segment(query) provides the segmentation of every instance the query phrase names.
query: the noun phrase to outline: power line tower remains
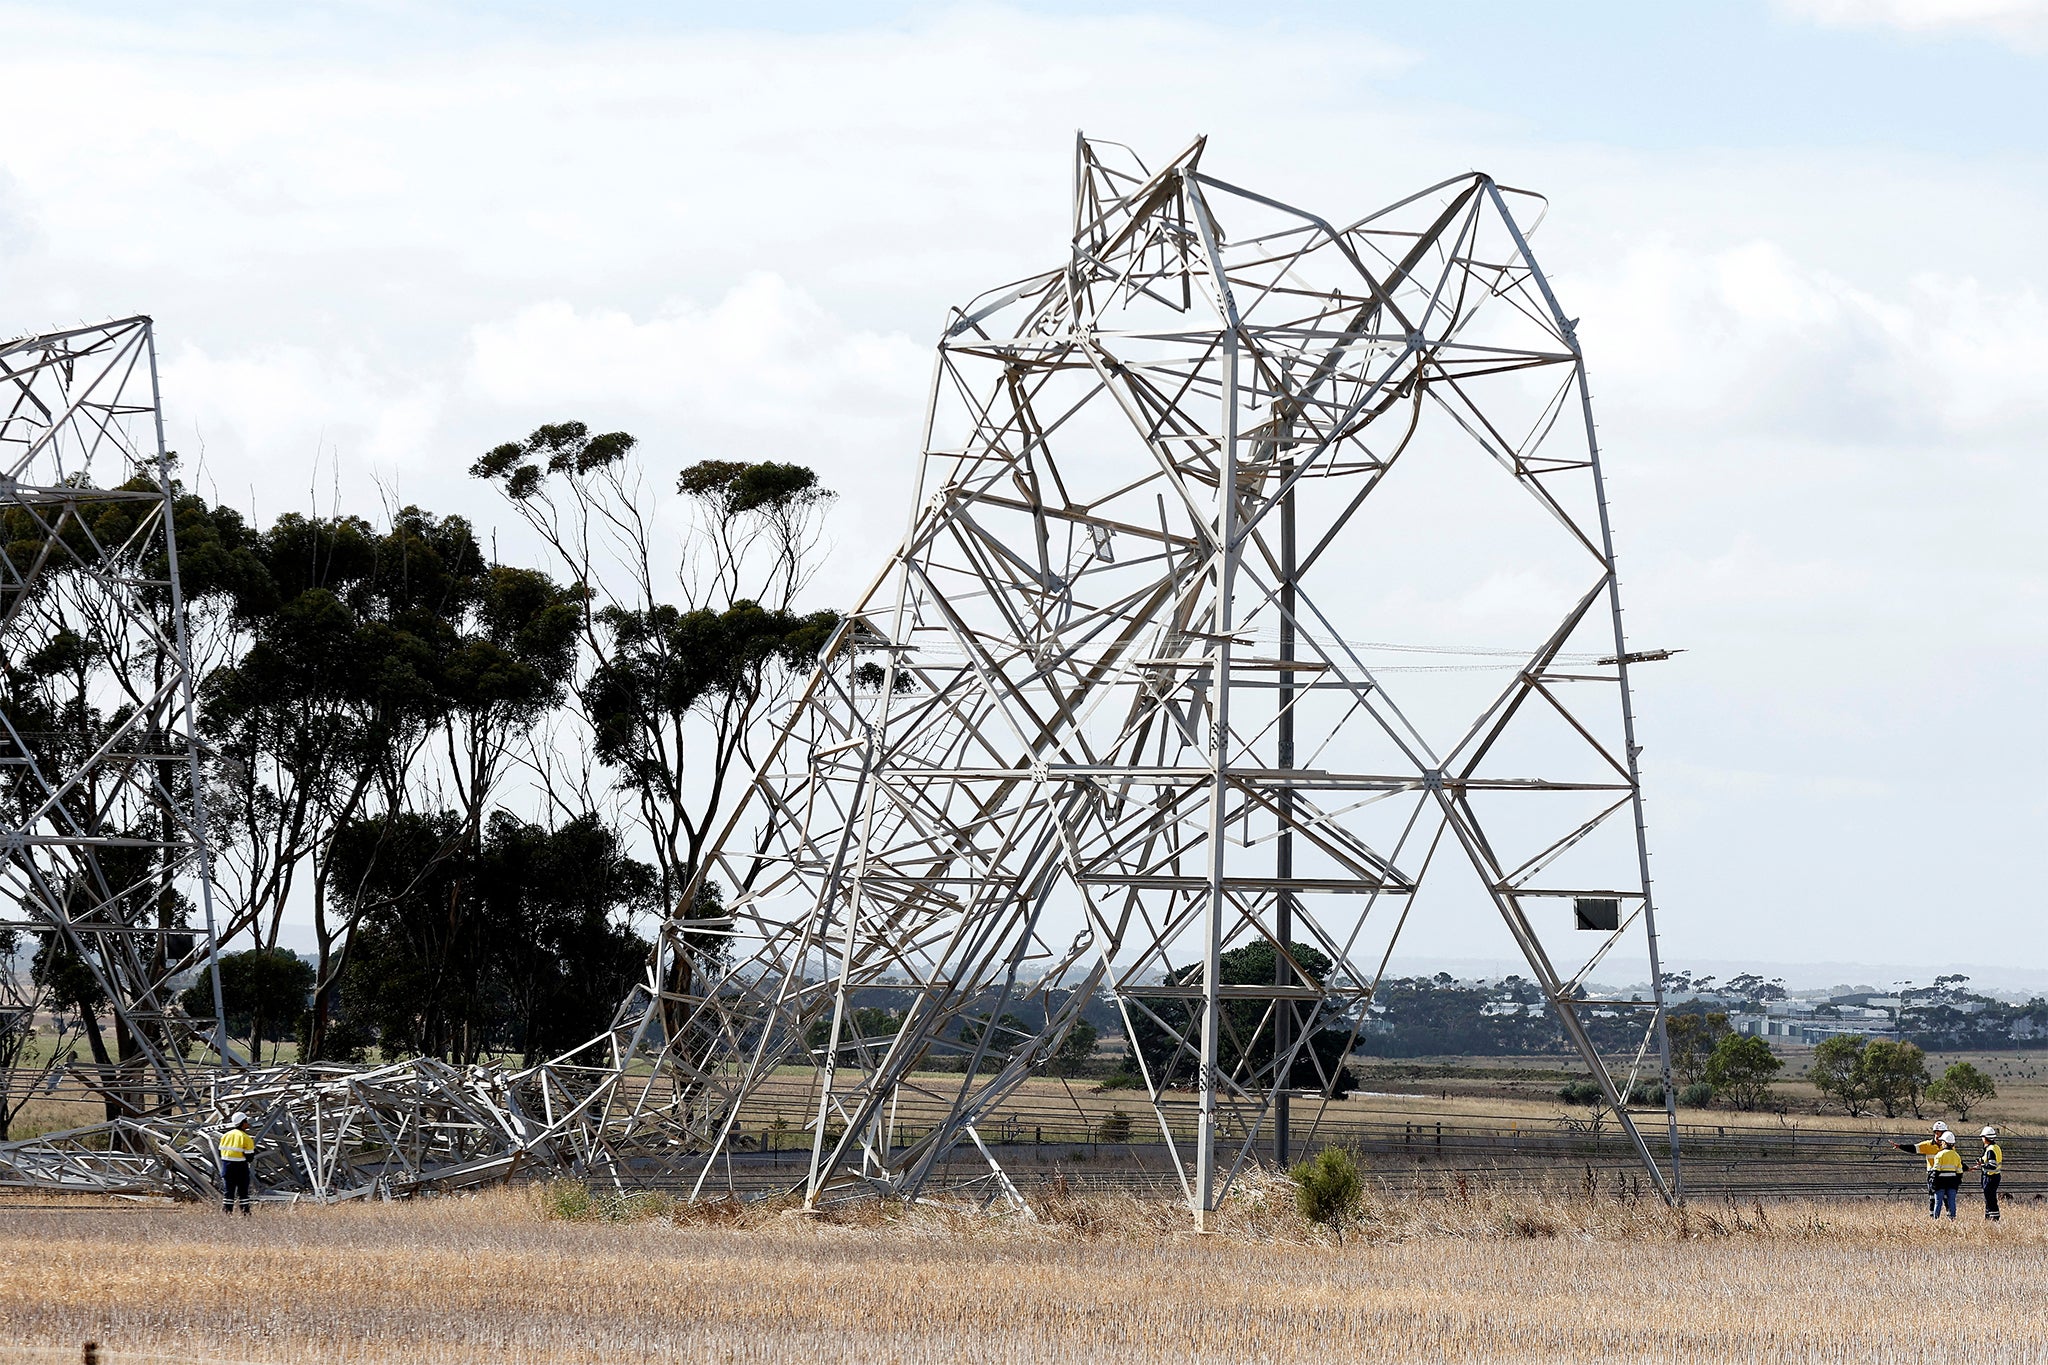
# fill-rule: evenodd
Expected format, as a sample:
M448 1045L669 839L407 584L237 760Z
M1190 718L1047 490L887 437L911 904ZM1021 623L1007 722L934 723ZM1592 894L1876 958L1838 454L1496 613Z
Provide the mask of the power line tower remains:
M228 1051L222 1024L200 749L196 739L192 655L179 569L172 461L163 444L152 321L138 317L0 343L0 770L0 924L13 970L31 980L33 1006L76 1016L87 1055L69 1071L106 1102L109 1119L183 1109L200 1096ZM195 1016L183 1007L180 990L195 980L210 983L211 1006Z
M684 1124L701 1183L733 1152L741 1105L808 1067L808 1199L916 1191L974 1176L1012 1194L985 1119L1055 1054L1092 997L1114 998L1157 1128L1199 1223L1287 1123L1293 1142L1348 1081L1341 1062L1365 1029L1398 939L1468 946L1489 923L1511 943L1660 1190L1673 1190L1677 1158L1620 598L1580 343L1527 244L1540 199L1476 174L1441 183L1344 227L1207 174L1199 139L1155 171L1117 144L1079 140L1066 260L953 311L940 342L912 526L792 709L700 883L723 887L671 919L643 999L609 1040L622 1064L609 1112ZM1669 1160L1652 1153L1631 1108L1662 1074ZM1386 644L1467 623L1503 642L1495 648Z

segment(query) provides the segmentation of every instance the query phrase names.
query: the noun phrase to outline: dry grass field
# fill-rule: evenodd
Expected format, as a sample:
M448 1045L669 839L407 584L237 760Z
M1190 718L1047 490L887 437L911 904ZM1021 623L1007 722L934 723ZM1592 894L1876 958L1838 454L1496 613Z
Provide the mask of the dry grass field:
M1219 1235L1197 1236L1174 1207L1111 1196L1045 1197L1032 1221L936 1207L859 1206L811 1220L776 1202L681 1210L653 1203L605 1217L565 1218L561 1191L531 1188L402 1205L266 1208L249 1221L190 1206L145 1209L0 1200L0 1344L0 1361L77 1361L82 1340L97 1339L106 1365L139 1360L544 1365L607 1361L1110 1362L1340 1360L1823 1362L1930 1357L1983 1364L2048 1361L2048 1214L2029 1201L1995 1227L1977 1217L1931 1226L1912 1201L1698 1207L1675 1213L1653 1203L1576 1202L1564 1193L1475 1189L1460 1197L1381 1188L1342 1245L1295 1219L1282 1184L1264 1184L1234 1201Z

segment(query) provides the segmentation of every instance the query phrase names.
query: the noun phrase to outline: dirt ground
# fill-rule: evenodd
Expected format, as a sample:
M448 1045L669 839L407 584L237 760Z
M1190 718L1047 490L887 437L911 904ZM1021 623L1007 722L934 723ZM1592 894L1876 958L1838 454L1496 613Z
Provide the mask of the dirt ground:
M1917 1202L1796 1202L1687 1208L1496 1188L1453 1199L1380 1186L1342 1244L1293 1215L1286 1185L1268 1181L1235 1198L1216 1235L1192 1233L1183 1209L1116 1196L1041 1196L1032 1218L866 1203L815 1219L769 1200L743 1209L565 1203L557 1186L396 1205L268 1207L248 1221L194 1206L146 1207L0 1200L0 1344L0 1362L77 1361L83 1340L100 1342L102 1361L413 1363L467 1361L546 1365L618 1360L992 1362L1345 1360L1820 1362L1931 1358L1991 1362L2048 1362L2048 1215L2022 1208L1991 1226L1966 1205L1962 1221L1932 1225Z

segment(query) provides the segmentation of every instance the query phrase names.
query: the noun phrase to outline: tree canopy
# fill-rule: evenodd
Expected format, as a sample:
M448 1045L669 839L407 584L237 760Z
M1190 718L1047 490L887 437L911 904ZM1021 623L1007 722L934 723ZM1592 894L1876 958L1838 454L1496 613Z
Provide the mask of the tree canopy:
M467 517L414 505L286 513L264 524L180 487L172 502L194 654L226 1028L260 1054L297 1036L303 1060L422 1052L457 1060L566 1050L601 1030L655 954L641 926L665 911L717 916L725 890L695 876L764 710L813 665L842 620L798 598L815 569L820 519L835 495L801 462L679 460L655 474L634 435L561 420L467 462L534 536L485 534ZM158 504L139 496L45 524L21 507L0 508L0 556L17 570L45 566L6 606L34 619L34 644L0 657L0 702L50 768L63 769L103 744L160 654L167 614L141 650L96 626L87 589ZM135 1055L125 1015L111 1021L92 968L46 932L0 946L35 957L16 1000L0 1001L0 1032L54 1009L103 1068ZM167 961L191 952L193 910L151 836L161 811L118 812L123 845L104 850L99 867L134 902L120 911L157 930L134 945ZM718 956L723 937L683 933L669 980ZM179 1008L210 1020L213 983L180 974ZM165 563L122 564L166 614ZM181 753L158 761L163 793L191 782ZM67 794L80 824L108 824L83 787ZM289 926L311 919L310 962L283 946ZM8 780L0 801L37 800L29 784Z
M1162 1088L1194 1083L1200 1058L1194 1036L1197 1013L1193 1000L1171 996L1151 999L1131 1017L1135 1054L1125 1064L1134 1073L1140 1057L1154 1084ZM1343 1059L1354 1031L1349 1020L1327 1008L1301 1015L1299 1006L1281 1005L1298 1011L1295 1037L1303 1040L1287 1076L1288 1087L1345 1096L1356 1084ZM1235 1000L1222 1004L1217 1066L1244 1084L1249 1077L1269 1077L1275 1068L1275 1030L1267 1016L1269 1001ZM1223 953L1219 960L1221 985L1270 985L1276 976L1277 954L1272 944L1263 940ZM1315 982L1327 978L1333 964L1327 956L1308 944L1294 943L1290 955ZM1163 983L1170 987L1199 985L1201 967L1193 965L1168 972Z
M1750 1035L1730 1034L1722 1038L1709 1056L1704 1069L1705 1080L1736 1109L1747 1110L1762 1108L1776 1074L1785 1065L1772 1051L1764 1039Z

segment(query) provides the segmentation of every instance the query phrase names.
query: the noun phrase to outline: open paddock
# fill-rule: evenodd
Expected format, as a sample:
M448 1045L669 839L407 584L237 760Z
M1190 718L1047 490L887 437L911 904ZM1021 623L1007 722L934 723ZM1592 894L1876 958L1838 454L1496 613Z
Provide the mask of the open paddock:
M681 1209L657 1198L586 1205L544 1185L402 1204L264 1208L247 1221L199 1207L0 1201L0 1342L0 1361L76 1361L82 1340L99 1341L105 1365L154 1359L380 1365L567 1365L610 1360L1024 1362L1528 1360L1826 1362L1927 1357L1985 1362L2048 1362L2048 1215L2023 1207L1994 1227L1974 1218L1931 1226L1916 1201L1724 1201L1675 1212L1658 1203L1527 1187L1475 1186L1462 1197L1422 1197L1393 1178L1375 1180L1367 1214L1341 1244L1294 1217L1284 1184L1258 1180L1232 1200L1217 1235L1196 1235L1169 1202L1042 1191L1030 1219L939 1207L854 1203L808 1219L780 1200Z

